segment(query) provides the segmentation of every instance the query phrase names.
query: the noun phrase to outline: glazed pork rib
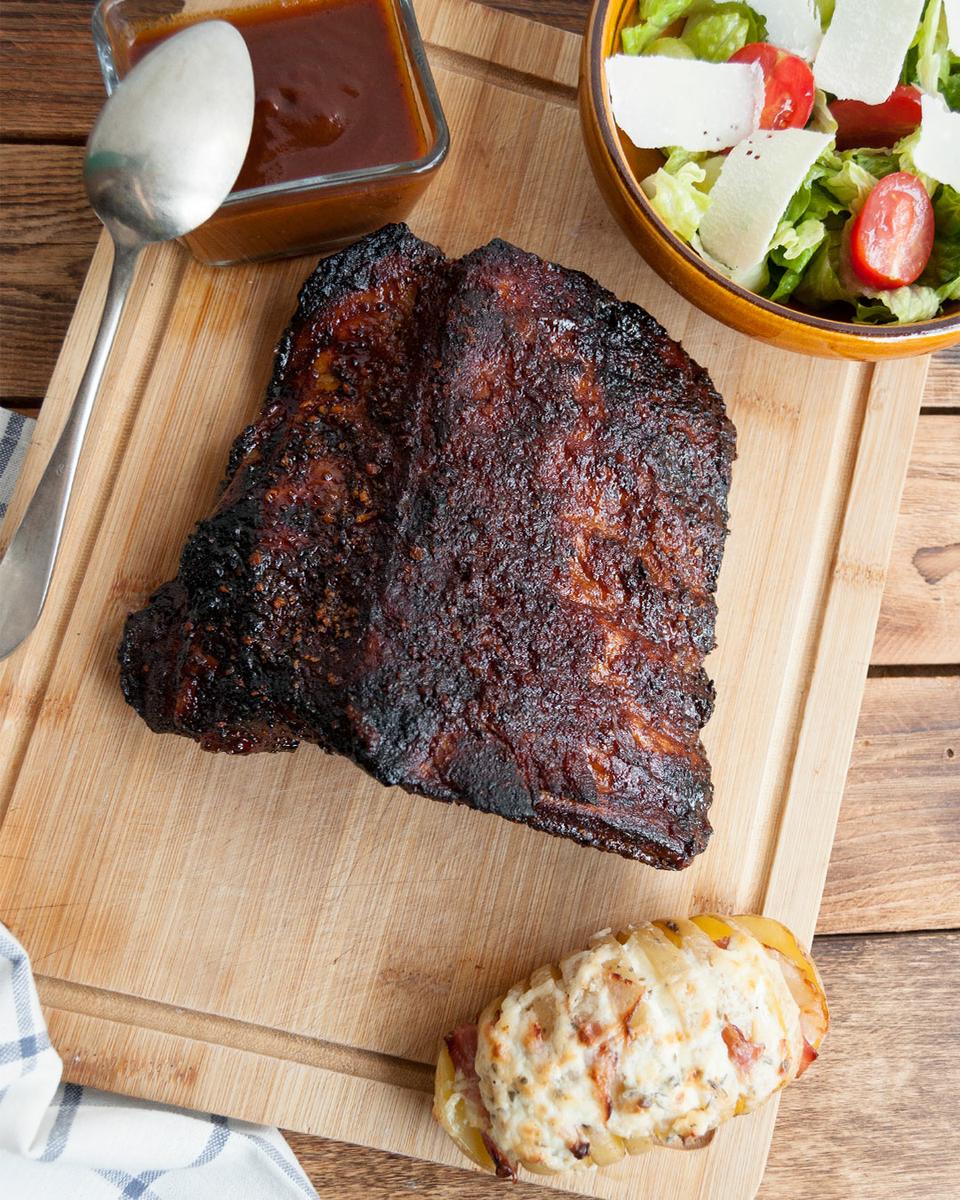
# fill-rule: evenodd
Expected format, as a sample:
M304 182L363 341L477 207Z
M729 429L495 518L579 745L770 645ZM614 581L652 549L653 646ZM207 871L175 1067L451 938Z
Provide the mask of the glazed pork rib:
M589 278L497 241L453 262L400 226L390 226L320 264L301 292L299 308L280 346L264 409L234 445L219 505L186 542L178 575L128 620L120 652L124 695L154 730L192 736L206 749L238 753L295 748L302 739L348 756L383 783L489 812L660 867L683 868L707 843L711 777L699 734L713 707L713 690L702 663L714 640L715 588L724 543L735 432L708 377L644 310L617 299Z

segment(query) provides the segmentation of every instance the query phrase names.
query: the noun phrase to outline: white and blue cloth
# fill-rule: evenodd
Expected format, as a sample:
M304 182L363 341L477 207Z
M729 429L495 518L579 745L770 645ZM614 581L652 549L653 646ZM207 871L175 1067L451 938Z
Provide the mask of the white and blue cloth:
M317 1195L278 1130L222 1117L151 1104L61 1082L62 1062L48 1036L27 954L17 940L0 924L0 1200L303 1200ZM4 515L34 422L0 408L0 519Z
M278 1130L222 1117L150 1104L61 1081L62 1061L50 1042L34 984L28 956L17 940L0 924L0 1198L8 1200L317 1200L315 1191Z
M0 521L4 517L9 499L25 456L35 422L12 411L0 408Z

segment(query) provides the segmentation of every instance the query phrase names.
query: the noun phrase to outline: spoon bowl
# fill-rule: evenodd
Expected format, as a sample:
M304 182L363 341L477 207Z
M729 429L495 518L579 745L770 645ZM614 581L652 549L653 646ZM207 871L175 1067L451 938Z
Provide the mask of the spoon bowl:
M33 630L42 612L56 561L84 436L133 278L136 261L145 245L182 236L207 220L224 202L243 165L254 120L254 79L249 53L241 34L226 22L213 21L192 26L160 44L123 79L105 105L88 140L84 177L90 202L114 241L114 262L100 326L81 384L53 452L0 565L0 660L12 653Z
M93 209L110 230L119 229L145 243L174 239L196 229L220 207L236 180L247 151L253 119L254 83L249 53L240 32L222 20L192 26L160 44L121 81L103 108L88 141L83 180Z

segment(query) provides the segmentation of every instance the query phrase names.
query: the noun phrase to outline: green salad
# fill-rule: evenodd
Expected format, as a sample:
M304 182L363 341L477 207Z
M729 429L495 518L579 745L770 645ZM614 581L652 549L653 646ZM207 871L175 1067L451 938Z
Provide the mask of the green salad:
M754 64L764 72L760 130L803 129L830 136L781 215L763 260L747 269L731 269L709 253L699 233L713 193L730 153L661 146L666 162L641 183L655 210L670 229L729 277L773 301L790 301L814 310L844 306L849 319L876 324L915 322L937 316L946 302L960 300L960 191L922 171L915 158L929 104L944 110L948 141L960 121L948 115L960 112L960 57L949 49L950 33L943 0L926 0L892 93L879 104L839 97L820 85L820 56L796 54L772 43L764 15L744 3L709 0L639 0L636 22L622 31L623 54ZM828 32L835 13L835 0L815 0L820 29Z

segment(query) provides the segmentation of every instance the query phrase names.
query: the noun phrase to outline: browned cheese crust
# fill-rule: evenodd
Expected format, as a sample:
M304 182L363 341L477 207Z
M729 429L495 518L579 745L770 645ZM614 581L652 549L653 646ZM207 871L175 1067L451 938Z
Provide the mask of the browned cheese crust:
M353 759L383 783L461 803L661 867L682 868L707 844L710 773L698 733L713 709L713 688L701 664L714 643L716 585L726 528L734 430L708 377L643 309L618 300L592 280L498 241L453 262L400 226L389 226L321 264L303 288L260 418L236 440L218 509L189 537L177 576L128 620L120 653L124 695L154 730L192 736L206 749L239 753L293 748L303 739Z

